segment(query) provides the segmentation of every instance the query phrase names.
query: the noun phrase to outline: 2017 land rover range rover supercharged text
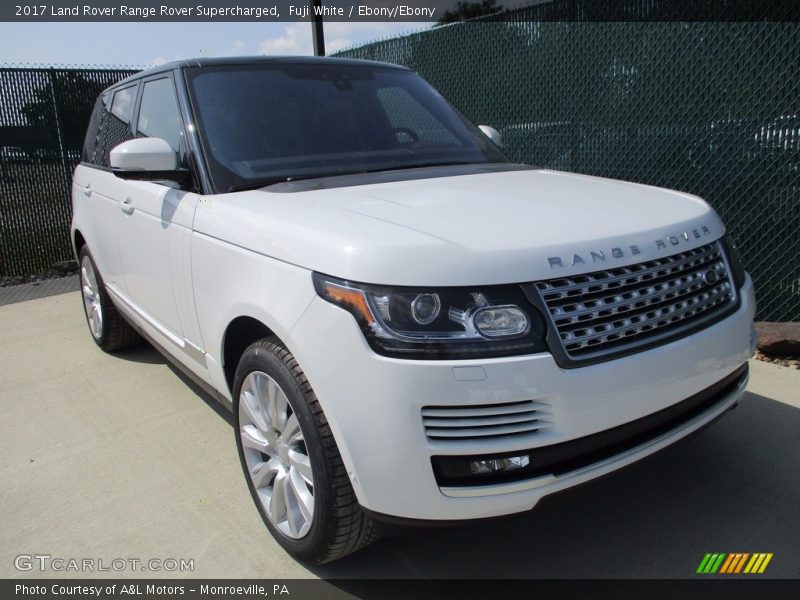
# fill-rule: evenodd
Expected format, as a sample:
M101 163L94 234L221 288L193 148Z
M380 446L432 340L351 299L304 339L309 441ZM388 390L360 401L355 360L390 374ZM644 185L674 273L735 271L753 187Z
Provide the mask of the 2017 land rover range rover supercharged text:
M184 61L147 70L104 91L97 102L73 185L73 239L80 266L84 308L93 339L106 351L122 350L144 336L233 411L238 449L248 487L266 526L282 546L299 558L324 563L356 550L376 538L376 522L460 521L528 511L545 495L618 469L695 431L732 407L743 394L753 342L754 289L719 218L704 201L684 193L513 164L499 150L497 131L472 125L411 70L378 63L333 59L260 59Z

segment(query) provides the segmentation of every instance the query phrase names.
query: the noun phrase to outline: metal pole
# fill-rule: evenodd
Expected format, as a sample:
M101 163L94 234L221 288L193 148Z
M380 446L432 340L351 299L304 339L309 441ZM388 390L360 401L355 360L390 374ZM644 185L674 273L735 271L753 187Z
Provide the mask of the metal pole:
M314 54L316 56L325 56L325 48L323 26L322 16L315 13L312 16L312 30ZM322 4L321 0L312 0L312 13L316 8L321 8Z
M66 175L63 181L64 185L64 199L71 215L70 183L72 179L72 173L70 167L64 140L64 129L66 125L59 109L59 92L57 89L57 79L55 69L51 67L48 71L49 80L51 91L54 117L55 117L57 137L60 151L62 166Z

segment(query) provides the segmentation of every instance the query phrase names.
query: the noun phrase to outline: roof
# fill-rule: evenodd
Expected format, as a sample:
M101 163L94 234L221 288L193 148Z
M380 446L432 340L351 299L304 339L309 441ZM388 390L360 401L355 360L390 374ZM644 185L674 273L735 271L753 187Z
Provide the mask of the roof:
M147 76L177 69L198 68L231 65L264 64L295 65L335 65L360 67L384 68L402 70L410 70L405 67L384 62L355 59L332 57L302 56L252 56L248 57L207 57L179 60L166 63L146 69L124 79L109 87L116 87L123 83L131 81Z

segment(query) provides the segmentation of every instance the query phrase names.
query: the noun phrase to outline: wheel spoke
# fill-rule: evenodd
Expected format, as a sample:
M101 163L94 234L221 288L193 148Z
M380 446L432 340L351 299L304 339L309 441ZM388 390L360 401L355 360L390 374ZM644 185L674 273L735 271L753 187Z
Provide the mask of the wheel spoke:
M314 499L313 495L309 489L303 476L298 470L293 468L289 472L289 476L287 479L291 482L292 494L297 501L298 507L306 522L310 523L313 517L314 505Z
M90 329L94 336L98 338L100 337L102 332L101 328L102 326L102 322L101 313L98 305L94 304L91 306L89 318L90 322Z
M274 380L269 379L267 383L267 411L272 427L277 431L282 432L286 425L287 417L288 400L283 392Z
M267 414L268 380L262 373L255 372L248 375L248 381L253 394L264 414Z
M255 425L243 425L240 432L243 446L271 456L275 456L275 444L276 438L270 439L269 436L270 432L260 432Z
M98 288L96 279L93 267L87 256L82 260L82 266L81 271L84 279L88 284L90 288L94 291Z
M309 457L296 450L290 450L288 454L289 462L290 466L300 474L306 482L313 485L313 476Z
M257 463L250 471L252 481L256 490L269 486L275 478L276 474L281 469L279 461L275 459L271 459L268 461Z
M270 497L268 510L272 522L277 525L287 516L286 495L286 484L285 486L286 477L285 473L281 468L278 472L274 479L272 487L272 492Z
M293 446L302 441L303 441L303 437L296 414L293 413L286 421L285 427L282 429L281 437L287 445Z
M290 533L294 537L298 537L305 520L302 513L299 500L296 495L290 476L286 476L283 481L285 500L286 498L286 511L287 523Z
M244 381L242 392L240 398L240 424L243 417L251 423L260 431L265 434L270 429L260 404L252 387L251 376Z

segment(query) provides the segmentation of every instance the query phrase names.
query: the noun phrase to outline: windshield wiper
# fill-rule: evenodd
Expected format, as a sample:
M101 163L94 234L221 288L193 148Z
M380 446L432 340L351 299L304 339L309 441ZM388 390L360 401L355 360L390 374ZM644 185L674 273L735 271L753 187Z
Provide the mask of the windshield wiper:
M263 188L274 184L300 180L306 178L297 178L282 176L284 177L278 177L262 179L255 182L231 186L227 190L227 192L231 192L251 190Z
M428 163L417 163L401 165L374 170L364 171L364 173L375 173L400 170L409 169L428 168L448 166L470 165L475 164L484 164L482 163L477 163L470 161L460 161L456 162Z
M274 184L294 182L318 178L365 174L371 174L408 169L427 168L479 164L485 164L469 161L453 161L455 162L432 163L417 163L401 165L370 170L347 171L316 174L305 176L284 176L262 179L255 182L231 186L228 188L227 192L243 191L263 188Z
M322 173L300 176L278 176L270 178L261 179L255 182L231 186L227 190L227 192L243 191L257 189L281 183L291 183L313 179L343 175L352 175L356 172L332 172L330 173Z

